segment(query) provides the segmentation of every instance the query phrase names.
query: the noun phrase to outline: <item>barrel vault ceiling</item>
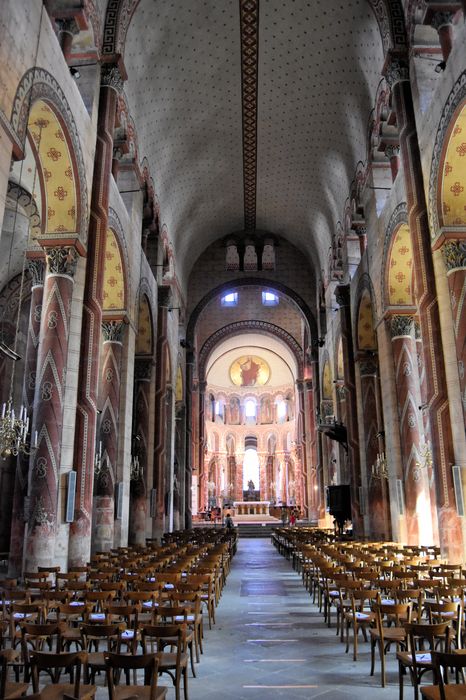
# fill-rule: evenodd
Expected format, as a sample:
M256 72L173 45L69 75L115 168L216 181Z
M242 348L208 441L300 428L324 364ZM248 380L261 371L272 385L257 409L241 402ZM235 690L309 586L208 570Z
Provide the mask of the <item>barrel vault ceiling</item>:
M248 0L208 0L190 3L183 0L141 0L128 29L124 60L129 75L125 90L138 132L140 153L148 157L161 210L161 223L166 226L178 259L180 280L185 284L196 257L213 241L229 233L244 230L266 230L283 236L305 253L318 271L324 266L336 221L340 218L358 160L365 160L367 126L383 63L382 45L376 21L367 0L292 0L288 2Z

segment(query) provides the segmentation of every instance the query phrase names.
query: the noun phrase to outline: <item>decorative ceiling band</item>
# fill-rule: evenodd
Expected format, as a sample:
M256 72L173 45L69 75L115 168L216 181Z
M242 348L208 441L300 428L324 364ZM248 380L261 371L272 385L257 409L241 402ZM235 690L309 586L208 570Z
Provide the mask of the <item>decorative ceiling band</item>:
M256 195L257 173L257 102L258 80L258 41L259 19L259 0L240 0L241 55L242 85L242 115L243 137L243 176L244 198L244 228L249 231L256 229Z

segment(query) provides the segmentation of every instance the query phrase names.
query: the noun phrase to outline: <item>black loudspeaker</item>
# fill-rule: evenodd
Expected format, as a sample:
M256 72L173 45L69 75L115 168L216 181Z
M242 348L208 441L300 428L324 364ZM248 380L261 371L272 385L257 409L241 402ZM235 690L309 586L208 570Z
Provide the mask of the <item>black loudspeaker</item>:
M330 515L337 516L342 519L347 520L351 520L351 505L350 486L347 485L328 486L328 503Z

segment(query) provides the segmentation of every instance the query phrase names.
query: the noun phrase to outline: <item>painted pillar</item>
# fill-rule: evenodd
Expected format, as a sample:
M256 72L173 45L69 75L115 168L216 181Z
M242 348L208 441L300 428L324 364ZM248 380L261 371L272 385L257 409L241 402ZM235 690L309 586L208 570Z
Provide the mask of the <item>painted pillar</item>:
M309 454L307 483L308 491L307 495L308 501L308 512L304 515L310 520L319 520L319 489L317 468L318 464L318 454L316 420L315 421L316 411L314 400L313 380L307 378L304 383L305 387L305 399L306 435L306 446Z
M419 380L416 342L414 336L414 318L408 315L396 315L391 318L391 333L400 430L407 531L407 543L415 545L433 543L433 536L431 523L432 517L430 508L429 475L423 468L420 455L423 431L422 414L419 410L422 401Z
M456 509L451 466L454 462L454 457L442 340L429 228L420 155L409 75L408 64L402 59L389 56L387 61L386 78L391 89L399 133L402 163L404 172L409 225L412 239L415 282L423 348L432 455L436 486L438 520L441 552L453 561L464 560L464 548L461 522Z
M133 444L133 455L138 457L140 468L138 478L131 478L130 491L129 520L129 545L144 545L146 536L147 501L146 486L146 476L148 472L148 453L150 422L150 393L152 373L152 359L136 358L135 367L135 386Z
M197 406L197 393L194 388L193 381L193 364L194 358L190 349L186 354L186 415L185 419L186 423L185 462L185 492L186 496L185 507L185 527L189 530L192 526L192 502L193 470L195 466L194 462L195 446L196 426L192 424L197 414L196 410Z
M442 51L442 56L445 63L447 62L452 49L453 39L453 22L454 12L442 11L436 11L431 18L431 25L438 33L440 46Z
M466 305L463 301L466 297L466 239L460 240L450 240L445 243L442 250L446 266L455 335L456 353L464 420L466 425Z
M399 170L400 164L400 149L399 145L388 145L385 149L385 155L389 160L392 179L392 182L394 182L397 176Z
M297 497L297 503L301 508L302 513L307 516L309 510L308 491L308 467L306 443L307 439L305 413L305 405L304 384L304 380L297 380L296 384L298 392L299 403L297 420L298 426L297 434L299 443L297 452L299 457L297 467L295 480L297 481L296 491Z
M40 258L35 258L28 261L29 269L32 279L30 307L25 357L25 361L22 394L22 404L26 407L27 415L32 416L36 380L37 360L44 286L45 262ZM17 459L14 490L10 542L10 553L8 575L12 577L18 577L22 574L23 553L24 549L25 517L24 507L27 489L30 458L20 453Z
M92 551L109 551L114 545L115 497L115 487L117 479L117 468L119 429L119 413L121 374L121 364L124 323L120 321L110 321L102 323L102 329L103 341L101 355L101 365L98 402L101 410L98 435L95 448L100 456L101 462L100 470L95 476L94 487Z
M97 393L99 377L100 338L102 318L103 286L103 273L105 262L105 245L108 222L109 189L113 152L113 137L117 99L123 83L119 68L114 64L104 64L102 68L92 193L87 247L88 252L83 307L74 454L74 463L77 475L75 519L70 528L69 549L69 565L83 565L89 560L91 548L92 512L94 477L94 460L96 443Z
M153 537L161 537L165 530L165 471L167 444L166 426L167 408L166 402L167 398L168 346L167 327L169 302L167 297L171 291L160 287L158 303L157 338L156 356L157 360L156 369L155 410L155 434L154 457L154 486L156 490L156 512L153 524Z
M340 313L341 335L343 351L344 380L347 391L347 420L346 424L352 507L352 518L353 530L357 538L363 535L363 519L361 514L359 497L361 482L361 475L358 434L355 370L351 318L349 285L337 285L335 292L336 300L340 307Z
M32 435L38 434L37 449L31 456L28 481L29 515L25 544L25 570L34 571L40 566L51 566L55 560L55 541L58 524L59 475L61 456L64 399L71 305L77 259L77 253L73 246L46 248L46 270L43 294L43 305L41 317L32 427Z
M205 497L206 484L208 480L205 473L205 454L206 450L205 437L205 402L206 382L201 380L198 384L198 414L199 418L198 423L198 462L199 484L199 507L202 511L206 509L208 502Z

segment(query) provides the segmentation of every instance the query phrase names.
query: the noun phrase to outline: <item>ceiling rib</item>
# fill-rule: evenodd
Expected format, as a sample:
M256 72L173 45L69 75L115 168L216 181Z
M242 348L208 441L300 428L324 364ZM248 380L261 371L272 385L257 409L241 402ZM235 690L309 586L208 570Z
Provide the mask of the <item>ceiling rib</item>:
M259 0L240 0L241 55L242 87L242 115L243 137L243 176L244 198L244 227L246 231L255 230L256 226L257 157L257 115L258 73L258 43L259 21Z

